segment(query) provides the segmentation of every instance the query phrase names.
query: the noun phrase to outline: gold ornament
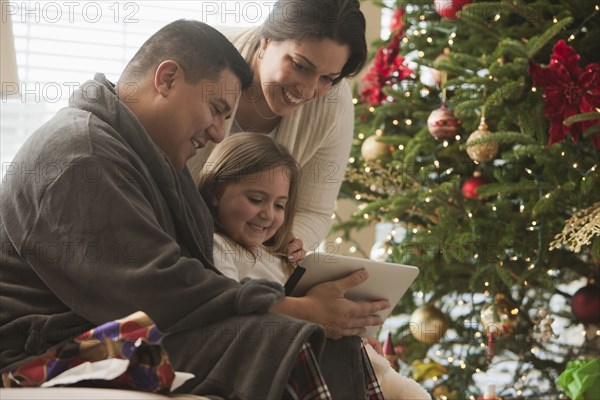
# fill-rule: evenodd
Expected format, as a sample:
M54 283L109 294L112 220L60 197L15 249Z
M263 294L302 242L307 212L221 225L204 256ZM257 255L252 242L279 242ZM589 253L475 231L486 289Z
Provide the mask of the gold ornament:
M459 399L459 394L457 389L450 391L447 386L443 385L439 385L434 388L432 392L434 400L435 399L441 399L454 400Z
M366 138L363 143L361 147L361 154L364 160L367 161L379 159L388 156L390 153L390 146L387 144L378 140L380 136L376 135L373 135Z
M449 57L450 49L445 47L443 53L439 55L435 58L433 64L434 67L430 70L433 81L438 85L444 85L448 77L448 73L446 71L435 68L440 61L445 61L443 62L449 61Z
M433 110L428 118L427 123L429 132L437 139L444 140L448 140L454 138L459 130L460 122L455 116L451 108L447 106L445 102L443 102L440 108Z
M549 250L557 249L564 245L571 252L579 253L583 247L591 244L592 238L600 234L600 202L596 202L591 206L582 210L577 211L574 215L567 220L561 233L557 234L554 241L550 245Z
M410 325L409 329L412 335L418 340L425 343L430 344L438 343L443 336L448 326L448 322L446 316L437 308L431 305L428 305L417 308L412 314L410 318Z
M447 369L442 365L434 361L428 360L425 361L421 360L415 360L411 363L412 371L412 378L419 382L429 379L437 378L447 373Z
M478 129L470 134L466 142L467 146L466 152L472 160L480 162L489 161L495 157L498 151L499 146L497 142L489 142L472 145L468 145L476 140L490 136L491 134L486 123L484 118L482 116Z
M488 337L491 335L497 337L501 337L512 333L517 323L517 319L518 309L510 307L506 301L504 295L498 294L493 303L483 307L480 313L481 322Z

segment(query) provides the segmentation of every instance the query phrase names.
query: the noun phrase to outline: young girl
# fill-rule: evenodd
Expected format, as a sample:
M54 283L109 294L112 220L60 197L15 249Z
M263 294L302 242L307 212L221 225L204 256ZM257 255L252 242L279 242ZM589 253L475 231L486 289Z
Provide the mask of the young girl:
M295 160L283 146L275 143L269 136L243 132L229 137L217 147L205 164L199 179L199 189L215 220L214 250L213 254L215 266L225 275L238 281L244 278L263 278L283 283L294 268L292 262L299 261L286 257L288 241L291 233L297 201L297 187L299 168Z
M269 136L243 132L227 138L217 146L208 159L199 179L199 189L215 220L214 250L213 254L215 266L225 275L238 281L245 278L266 279L284 283L293 269L294 260L289 260L287 256L288 239L292 228L297 198L299 167L285 147L274 142ZM386 359L367 344L360 356L368 399L381 399L380 394L396 399L426 400L431 398L417 383L394 372ZM383 379L381 389L376 379ZM349 368L358 369L356 363ZM377 343L373 337L369 343Z

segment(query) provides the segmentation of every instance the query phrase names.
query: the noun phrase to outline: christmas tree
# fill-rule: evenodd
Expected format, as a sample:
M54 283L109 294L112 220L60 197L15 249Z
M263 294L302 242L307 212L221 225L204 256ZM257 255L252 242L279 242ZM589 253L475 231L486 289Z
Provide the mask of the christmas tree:
M406 235L391 233L381 246L380 259L419 266L420 276L393 313L411 317L394 328L393 336L404 370L431 390L435 399L518 398L599 398L600 314L600 122L600 7L596 1L513 0L507 1L398 1L380 4L393 12L389 39L375 43L372 64L356 91L356 124L354 144L341 196L356 200L358 210L349 220L339 221L333 228L349 239L353 231L376 222L389 222ZM476 385L477 376L502 376L488 395ZM580 341L569 340L567 331L577 330ZM568 385L584 376L586 384Z

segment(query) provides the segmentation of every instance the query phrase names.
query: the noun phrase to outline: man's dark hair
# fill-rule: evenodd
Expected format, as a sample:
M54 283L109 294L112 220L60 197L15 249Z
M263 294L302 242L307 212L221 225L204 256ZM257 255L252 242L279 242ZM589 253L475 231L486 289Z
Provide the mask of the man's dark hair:
M228 68L240 79L243 91L252 83L252 73L249 66L230 41L222 34L210 26L199 21L181 19L166 25L150 37L141 47L129 62L124 71L121 80L138 80L150 71L154 71L164 60L174 60L180 65L185 74L185 81L189 84L197 84L201 79L218 80L223 70Z

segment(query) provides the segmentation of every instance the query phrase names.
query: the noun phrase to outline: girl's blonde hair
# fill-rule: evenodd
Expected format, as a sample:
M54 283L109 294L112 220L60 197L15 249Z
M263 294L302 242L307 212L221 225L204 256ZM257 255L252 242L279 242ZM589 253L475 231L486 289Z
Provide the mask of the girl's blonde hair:
M218 219L218 203L226 187L230 184L239 182L250 175L281 167L285 169L290 180L289 196L285 210L284 221L282 225L265 245L273 254L282 255L287 255L287 245L292 232L292 228L297 202L298 181L300 173L298 164L285 147L276 143L267 135L258 133L242 132L227 137L222 143L217 145L207 160L200 173L198 188L206 203L215 221L215 230L220 233L224 233Z

